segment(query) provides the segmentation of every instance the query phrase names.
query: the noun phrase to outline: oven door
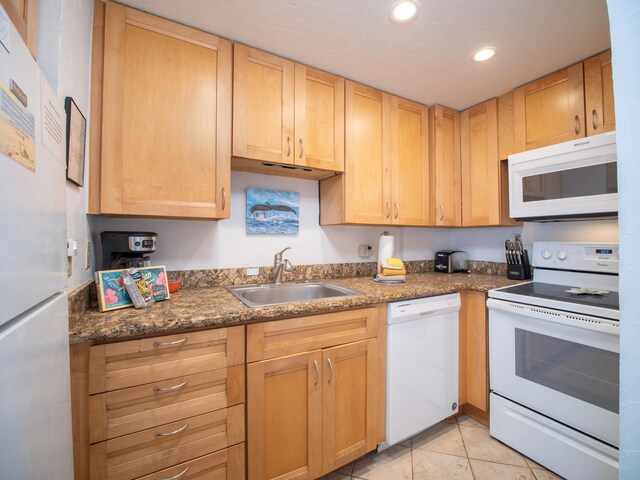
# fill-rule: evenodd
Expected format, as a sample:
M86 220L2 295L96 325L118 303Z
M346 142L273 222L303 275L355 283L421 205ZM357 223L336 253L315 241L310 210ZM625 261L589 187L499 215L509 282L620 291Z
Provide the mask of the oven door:
M510 217L517 219L551 219L567 217L581 217L615 215L618 209L617 168L615 133L609 133L512 155L509 156L509 169Z
M585 433L617 447L619 443L619 329L617 322L555 310L489 298L487 303L489 311L490 389L513 401Z

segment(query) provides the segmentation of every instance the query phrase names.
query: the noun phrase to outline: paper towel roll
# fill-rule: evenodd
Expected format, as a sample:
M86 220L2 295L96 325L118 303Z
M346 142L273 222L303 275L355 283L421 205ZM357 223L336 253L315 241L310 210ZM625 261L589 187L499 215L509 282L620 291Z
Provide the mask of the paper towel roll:
M394 256L394 235L389 235L386 231L381 234L379 241L378 256L378 265L380 265L380 262L386 262L387 259Z

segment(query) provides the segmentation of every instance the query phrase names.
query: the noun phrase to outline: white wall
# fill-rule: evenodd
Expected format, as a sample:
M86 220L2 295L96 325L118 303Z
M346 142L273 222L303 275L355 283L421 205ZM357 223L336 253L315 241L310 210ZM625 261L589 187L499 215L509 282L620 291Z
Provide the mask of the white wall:
M531 253L533 241L577 241L618 242L618 220L592 220L589 221L553 222L545 223L525 222L522 227L503 227L463 229L451 229L448 244L453 248L468 251L470 259L492 261L505 261L504 252L504 241L508 238L513 239L516 232L522 235L525 248Z
M90 72L93 6L93 0L41 0L39 8L39 23L38 62L49 82L56 91L62 105L66 96L71 96L89 122L90 94ZM88 197L88 150L89 140L87 135L85 167L85 183L83 189L67 181L67 238L76 240L78 244L78 256L73 258L72 273L68 280L68 289L72 290L91 278L91 269L86 269L85 257L86 243L90 238L89 228L86 214ZM90 126L87 122L87 133Z
M289 245L293 248L285 254L294 264L310 264L369 261L375 258L362 259L356 254L359 243L371 245L376 256L379 236L385 229L396 237L396 254L407 260L432 258L437 250L446 247L446 232L433 229L372 227L346 227L342 226L320 227L319 220L318 183L314 181L239 172L231 172L231 219L216 221L165 220L92 217L91 223L95 238L102 230L132 230L153 231L158 233L158 250L153 256L154 264L166 264L170 270L263 266L272 264L274 253ZM245 230L246 188L260 188L296 191L300 193L300 228L298 235L248 235Z
M608 0L612 49L612 58L616 117L620 203L620 243L621 249L620 296L621 318L620 425L620 478L627 480L640 478L640 376L637 369L640 364L640 296L638 292L638 273L640 269L640 187L640 164L637 144L640 137L640 53L640 2L636 0Z

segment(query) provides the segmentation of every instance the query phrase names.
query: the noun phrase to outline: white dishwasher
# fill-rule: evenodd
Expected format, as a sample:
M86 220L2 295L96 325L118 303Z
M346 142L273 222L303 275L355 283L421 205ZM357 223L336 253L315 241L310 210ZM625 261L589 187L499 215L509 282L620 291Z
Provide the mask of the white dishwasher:
M426 429L458 411L458 342L460 297L457 293L392 303L388 304L387 315L386 429L386 441L379 446L379 450L389 447Z

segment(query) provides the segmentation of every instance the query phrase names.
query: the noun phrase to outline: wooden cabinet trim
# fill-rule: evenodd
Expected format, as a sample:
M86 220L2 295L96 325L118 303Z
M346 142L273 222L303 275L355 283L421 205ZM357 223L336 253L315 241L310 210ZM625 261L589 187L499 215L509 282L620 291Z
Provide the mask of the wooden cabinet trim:
M23 6L22 12L19 11L16 4L11 0L0 0L0 3L9 17L11 21L34 58L37 58L37 44L39 23L38 20L39 0L22 0Z
M585 119L587 131L587 135L593 135L607 132L615 130L615 113L613 91L613 83L611 67L611 51L609 50L584 60L585 106Z

